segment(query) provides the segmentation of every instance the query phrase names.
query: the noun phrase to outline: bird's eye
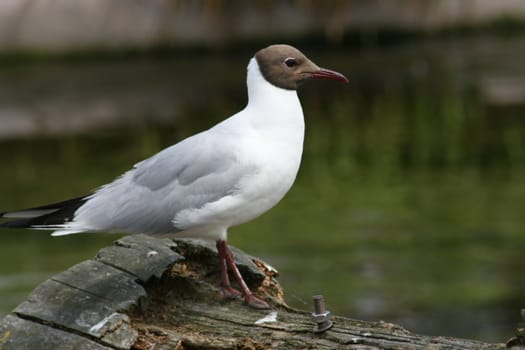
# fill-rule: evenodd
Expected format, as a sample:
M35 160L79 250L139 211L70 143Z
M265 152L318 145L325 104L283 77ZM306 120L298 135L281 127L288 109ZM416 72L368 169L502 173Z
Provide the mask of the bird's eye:
M284 64L288 67L293 67L297 65L297 63L296 59L292 58L287 58L284 60Z

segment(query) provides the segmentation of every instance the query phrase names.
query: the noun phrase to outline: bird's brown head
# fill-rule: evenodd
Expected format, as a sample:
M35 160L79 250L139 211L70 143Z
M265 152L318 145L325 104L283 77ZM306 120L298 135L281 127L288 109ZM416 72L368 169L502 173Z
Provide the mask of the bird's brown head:
M295 90L304 82L310 79L328 79L348 83L348 79L340 73L325 68L321 68L311 61L302 53L294 47L287 45L280 44L278 45L272 45L260 50L254 55L260 68L261 73L266 80L277 87L289 90Z

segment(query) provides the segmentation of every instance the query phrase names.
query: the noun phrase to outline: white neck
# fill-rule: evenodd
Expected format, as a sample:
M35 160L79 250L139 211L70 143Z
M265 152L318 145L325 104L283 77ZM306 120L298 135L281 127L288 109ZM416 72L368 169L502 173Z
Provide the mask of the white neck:
M247 79L249 103L244 110L240 113L239 117L252 126L271 147L267 146L280 154L273 157L285 159L288 165L283 165L283 167L289 167L294 169L293 179L299 166L302 150L304 135L304 120L302 108L296 91L283 89L275 86L268 82L262 75L256 60L252 58L248 66Z
M266 110L275 108L279 109L281 113L286 113L288 112L296 114L299 110L302 118L302 109L297 94L295 90L288 90L277 87L268 82L262 75L258 64L255 58L252 58L249 63L247 69L248 104L247 108L256 107L261 110Z

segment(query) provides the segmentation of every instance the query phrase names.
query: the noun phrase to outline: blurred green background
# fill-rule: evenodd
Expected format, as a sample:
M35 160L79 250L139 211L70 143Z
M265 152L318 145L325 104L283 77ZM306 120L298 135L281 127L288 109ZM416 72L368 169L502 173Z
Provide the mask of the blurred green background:
M10 32L0 37L0 210L23 208L85 194L120 175L138 161L239 111L246 103L245 66L255 51L273 42L294 44L320 65L346 74L351 82L346 86L325 82L313 82L300 91L307 126L303 162L295 185L284 200L261 218L230 230L230 243L266 261L279 270L287 301L294 306L310 310L312 294L324 294L330 312L349 317L394 322L419 333L466 337L501 342L513 335L525 291L525 232L525 120L525 33L518 2L501 1L500 8L489 1L454 2L417 2L394 1L388 6L380 2L348 1L330 2L318 13L314 2L256 2L255 10L240 2L204 1L183 5L176 1L152 2L145 13L167 27L152 34L137 22L136 2L119 2L90 14L96 22L103 13L108 35L93 29L75 38L75 29L52 40L45 33L67 32L68 25L47 27L61 1L38 6L21 7L19 21L0 22ZM87 234L53 238L43 231L0 231L0 316L14 308L36 285L52 275L94 255L101 248L117 239L119 235ZM107 17L123 10L127 15L117 36ZM41 10L40 27L26 22ZM401 15L382 18L378 14L390 12ZM73 18L81 9L66 8ZM132 33L149 32L138 40Z

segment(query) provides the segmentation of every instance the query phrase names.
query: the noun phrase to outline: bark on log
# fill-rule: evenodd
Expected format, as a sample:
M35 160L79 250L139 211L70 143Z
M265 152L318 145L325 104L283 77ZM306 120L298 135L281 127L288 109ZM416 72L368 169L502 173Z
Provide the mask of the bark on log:
M114 245L101 250L94 259L82 262L42 283L10 314L0 322L0 349L84 349L88 350L121 349L340 349L505 349L505 344L492 344L471 340L417 335L391 323L360 321L342 317L333 317L334 327L321 334L314 334L310 312L292 309L285 304L282 290L275 279L276 271L261 261L233 248L234 257L248 284L272 305L272 310L253 310L238 300L224 300L217 286L218 279L217 258L214 244L201 241L157 239L142 235L134 235L118 240Z

